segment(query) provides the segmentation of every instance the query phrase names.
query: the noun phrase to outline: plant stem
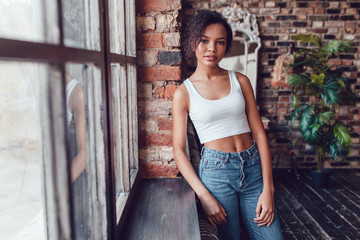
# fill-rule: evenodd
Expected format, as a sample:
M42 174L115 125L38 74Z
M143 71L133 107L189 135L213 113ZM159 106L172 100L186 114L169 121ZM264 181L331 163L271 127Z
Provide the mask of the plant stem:
M319 173L323 172L324 163L325 157L325 153L323 149L323 147L318 147L317 150L317 169Z

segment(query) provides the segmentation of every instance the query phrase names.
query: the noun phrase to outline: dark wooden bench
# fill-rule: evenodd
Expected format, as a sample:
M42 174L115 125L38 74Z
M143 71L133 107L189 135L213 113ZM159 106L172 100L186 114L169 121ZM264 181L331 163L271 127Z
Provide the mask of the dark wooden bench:
M185 239L200 240L200 232L198 216L196 204L195 194L186 181L180 178L174 179L163 178L161 179L141 179L137 190L135 194L128 213L126 219L120 239L133 240L181 240Z

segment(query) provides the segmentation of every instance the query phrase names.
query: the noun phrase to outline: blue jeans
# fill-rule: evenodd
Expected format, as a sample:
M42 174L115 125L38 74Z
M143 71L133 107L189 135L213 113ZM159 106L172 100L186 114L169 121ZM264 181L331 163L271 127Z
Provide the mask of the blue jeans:
M226 211L227 217L227 223L217 225L218 230L220 235L223 240L236 240L240 239L240 215L246 227L251 239L266 240L279 240L283 238L277 214L275 213L274 219L270 227L264 226L258 227L258 225L254 220L256 217L256 208L258 200L263 188L263 183L260 158L255 141L250 148L241 152L235 153L229 153L215 150L204 147L201 152L201 159L199 167L199 177L205 186L215 198L219 201Z

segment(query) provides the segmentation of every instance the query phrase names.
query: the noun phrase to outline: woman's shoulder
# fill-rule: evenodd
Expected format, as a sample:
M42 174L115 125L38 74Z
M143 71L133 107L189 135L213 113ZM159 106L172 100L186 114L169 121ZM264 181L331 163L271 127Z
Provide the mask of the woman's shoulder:
M183 83L178 86L173 95L173 100L172 98L173 106L173 110L176 106L176 108L185 109L188 111L189 107L189 94L184 83Z
M245 75L239 72L236 72L234 71L235 74L237 79L241 86L245 85L250 84L250 82L249 78Z
M233 71L234 72L236 76L239 81L248 80L248 77L245 75L239 72Z
M178 86L174 93L173 98L175 100L182 100L187 99L188 95L188 91L185 85L185 84L186 79L185 81Z

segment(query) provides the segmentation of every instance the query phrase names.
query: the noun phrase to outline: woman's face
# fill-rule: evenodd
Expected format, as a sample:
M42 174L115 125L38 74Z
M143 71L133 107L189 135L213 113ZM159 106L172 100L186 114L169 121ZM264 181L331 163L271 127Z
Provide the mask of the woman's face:
M227 33L225 27L219 23L214 23L216 24L211 24L207 26L203 34L199 40L195 50L195 55L197 59L198 65L201 64L210 67L215 66L221 61L225 54L226 49L227 37Z

